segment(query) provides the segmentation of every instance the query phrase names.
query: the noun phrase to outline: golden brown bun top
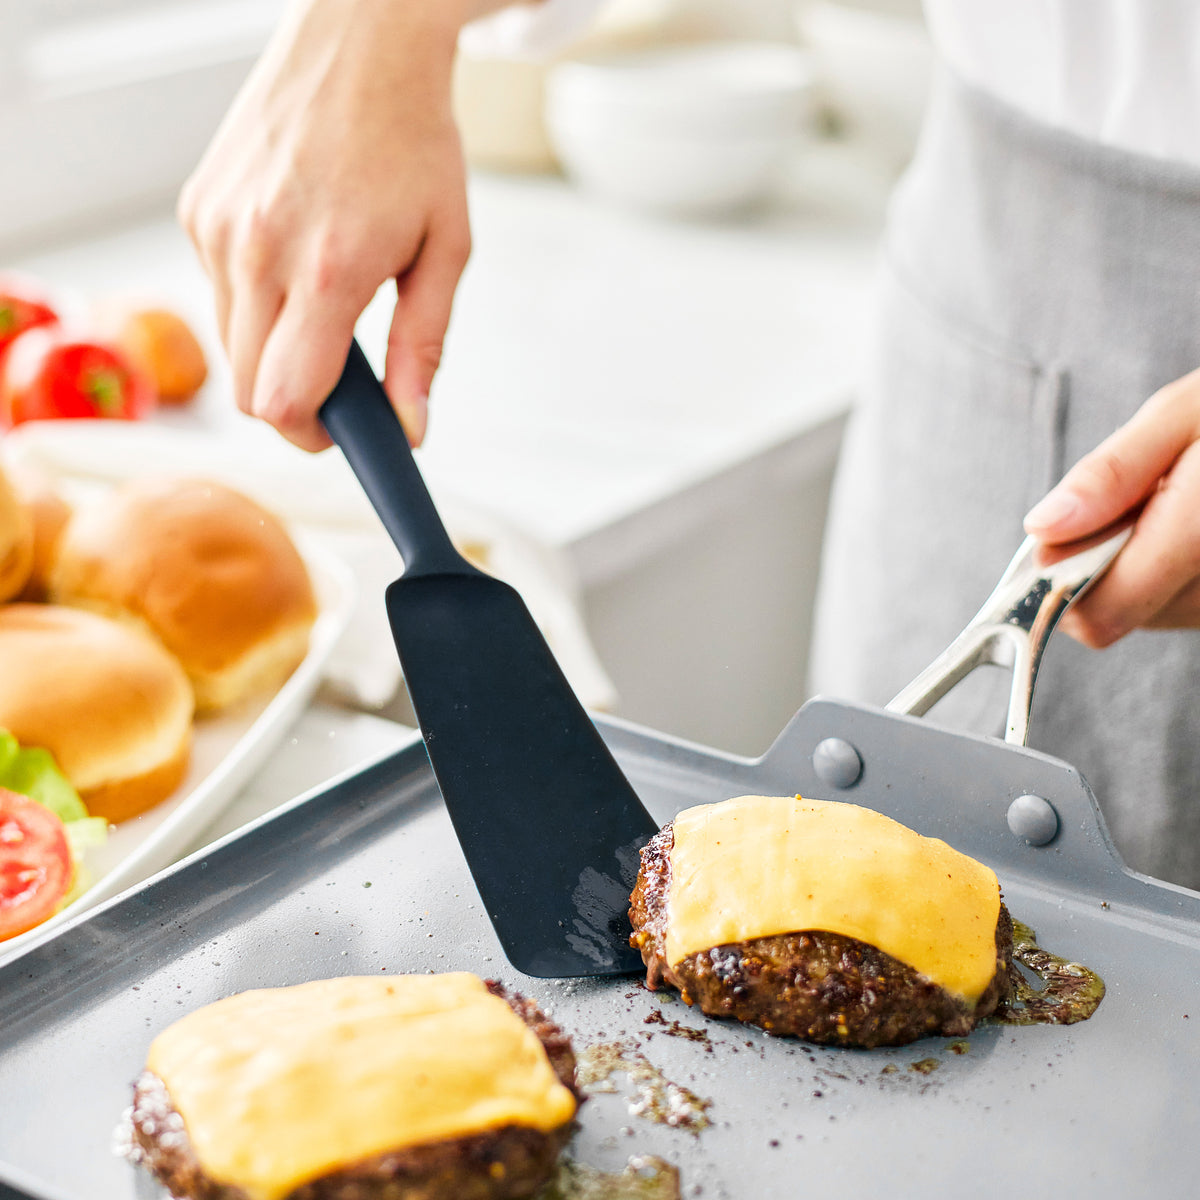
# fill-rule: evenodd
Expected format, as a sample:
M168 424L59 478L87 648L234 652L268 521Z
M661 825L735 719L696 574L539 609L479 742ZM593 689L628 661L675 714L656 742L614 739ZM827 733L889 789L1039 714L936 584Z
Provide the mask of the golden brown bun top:
M63 532L51 580L51 597L56 601L133 615L145 621L190 674L220 671L287 629L313 624L317 608L312 585L302 558L278 518L247 497L217 482L146 477L121 485L99 501L75 512Z
M46 747L77 789L84 792L118 779L140 775L172 757L189 734L192 712L192 690L178 662L155 640L137 628L84 611L50 605L18 603L0 607L0 728L8 729L22 745Z
M18 594L27 582L33 564L33 525L31 515L4 470L0 468L0 602L10 599Z

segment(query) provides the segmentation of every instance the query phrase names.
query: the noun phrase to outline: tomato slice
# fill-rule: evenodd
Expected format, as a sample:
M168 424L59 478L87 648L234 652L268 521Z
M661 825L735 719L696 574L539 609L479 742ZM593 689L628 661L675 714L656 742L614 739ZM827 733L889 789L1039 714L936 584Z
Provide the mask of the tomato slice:
M20 934L42 922L53 914L68 890L72 874L72 865L63 822L53 813L28 797L0 788L0 941Z

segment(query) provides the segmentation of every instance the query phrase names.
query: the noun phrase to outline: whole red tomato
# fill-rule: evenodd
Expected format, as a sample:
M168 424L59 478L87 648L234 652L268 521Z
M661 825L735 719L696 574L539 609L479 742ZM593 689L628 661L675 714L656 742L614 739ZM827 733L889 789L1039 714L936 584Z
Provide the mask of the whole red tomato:
M25 331L39 326L56 325L59 320L58 314L35 284L18 276L5 274L0 276L0 358L15 338Z
M145 415L154 407L154 385L121 354L107 345L73 338L59 326L30 329L15 340L0 363L0 424L8 428L29 420L72 418L102 418L135 419Z

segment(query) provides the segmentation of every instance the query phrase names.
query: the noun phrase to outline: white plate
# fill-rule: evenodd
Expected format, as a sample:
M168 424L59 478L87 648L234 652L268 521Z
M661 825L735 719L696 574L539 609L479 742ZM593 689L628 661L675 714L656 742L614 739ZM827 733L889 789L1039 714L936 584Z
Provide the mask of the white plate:
M110 828L107 844L87 854L86 863L92 881L89 887L67 907L30 931L0 943L0 962L15 956L85 910L129 888L175 860L223 810L280 741L307 704L319 684L331 652L347 626L356 598L355 580L342 560L317 545L298 539L311 575L320 608L306 657L275 694L195 722L190 768L181 786L170 798L140 816Z

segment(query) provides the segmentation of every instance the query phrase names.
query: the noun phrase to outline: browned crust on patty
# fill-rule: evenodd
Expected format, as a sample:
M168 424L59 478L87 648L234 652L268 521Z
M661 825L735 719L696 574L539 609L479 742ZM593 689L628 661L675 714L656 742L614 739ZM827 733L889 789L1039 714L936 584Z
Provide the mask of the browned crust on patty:
M654 990L664 981L679 990L685 1002L712 1016L728 1017L764 1028L773 1034L796 1036L816 1043L867 1048L904 1044L928 1035L964 1036L1007 995L1012 948L1012 921L1002 903L996 931L996 973L975 1005L941 987L907 965L861 940L822 931L799 931L715 947L690 955L673 967L665 959L667 900L670 884L673 829L669 824L642 849L638 879L631 898L632 945L639 949L647 968L647 986Z
M512 1125L469 1136L406 1147L375 1156L308 1182L288 1193L286 1200L517 1200L530 1196L553 1175L558 1157L574 1129L573 1119L548 1132ZM249 1200L244 1190L218 1182L206 1174L194 1154L183 1123L161 1079L145 1070L134 1084L131 1158L148 1168L177 1200ZM530 1000L493 981L487 981L488 990L504 999L541 1041L556 1075L581 1104L584 1097L574 1082L576 1062L569 1037Z

